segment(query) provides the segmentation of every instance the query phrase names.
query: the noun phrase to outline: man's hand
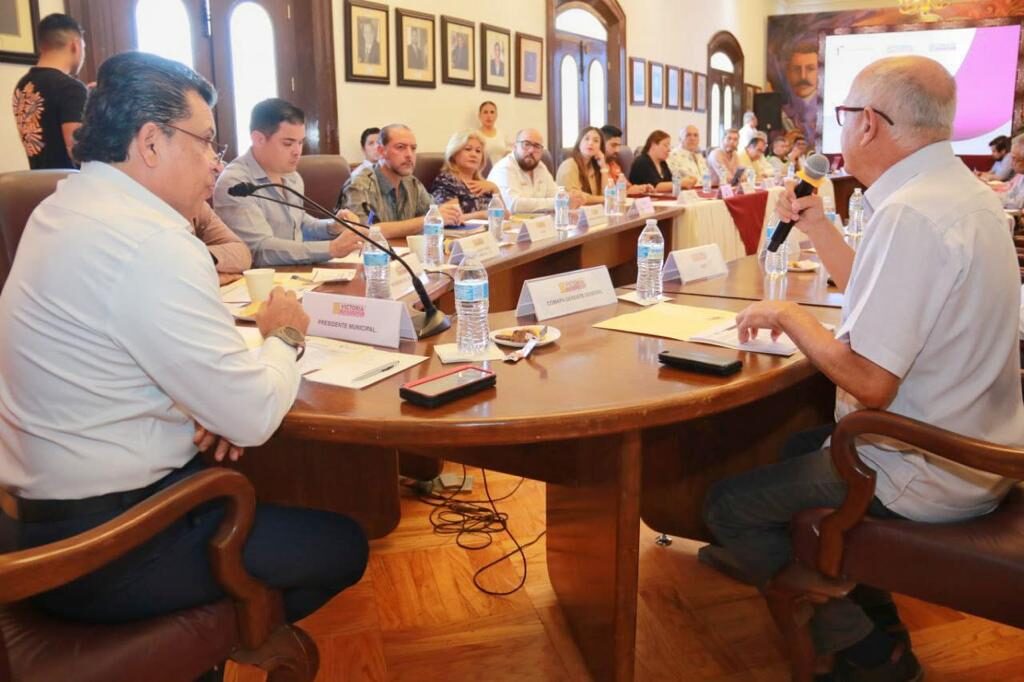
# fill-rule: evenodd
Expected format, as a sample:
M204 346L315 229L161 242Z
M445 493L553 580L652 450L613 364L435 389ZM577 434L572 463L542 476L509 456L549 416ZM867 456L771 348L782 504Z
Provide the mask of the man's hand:
M456 200L453 199L440 205L439 210L444 220L445 225L461 225L463 220L461 208Z
M294 292L286 291L280 287L275 287L271 292L270 296L261 306L255 317L256 322L260 332L265 338L271 331L284 327L293 327L304 335L307 331L310 319L299 303Z
M213 454L215 461L220 462L227 458L234 462L239 460L243 453L244 449L219 436L208 431L197 422L194 422L195 432L193 442L197 447L200 452L206 452L216 444L216 448Z
M575 209L580 207L586 203L586 196L579 190L569 190L570 206L571 209Z
M773 342L785 331L781 319L786 312L798 306L794 302L770 300L753 303L738 314L736 318L736 325L739 343L744 343L757 337L758 330L765 329L770 331Z
M346 230L330 242L329 249L329 253L332 258L340 258L345 256L359 248L364 241L358 236L352 232Z
M782 222L793 222L794 226L806 233L812 240L825 229L835 229L833 225L825 216L821 197L815 194L800 198L795 197L793 183L787 183L785 191L776 204L775 212Z

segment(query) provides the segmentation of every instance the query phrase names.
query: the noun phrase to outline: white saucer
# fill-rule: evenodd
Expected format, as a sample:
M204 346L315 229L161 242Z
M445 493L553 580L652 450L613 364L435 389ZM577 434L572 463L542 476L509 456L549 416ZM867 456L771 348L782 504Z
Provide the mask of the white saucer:
M510 335L517 329L527 327L531 327L538 330L545 325L525 325L521 327L512 327L504 328L492 331L489 336L493 342L499 345L516 348L524 347L526 343L520 343L496 338L499 334L504 335ZM536 347L546 346L558 340L561 336L561 331L552 326L548 326L547 331L543 337L538 342Z

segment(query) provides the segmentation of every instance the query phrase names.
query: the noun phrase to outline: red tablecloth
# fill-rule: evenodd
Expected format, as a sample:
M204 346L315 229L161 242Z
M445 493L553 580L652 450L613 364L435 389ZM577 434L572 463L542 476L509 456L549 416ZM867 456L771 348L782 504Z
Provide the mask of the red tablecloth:
M724 201L732 217L748 255L756 253L764 223L768 191L759 191L752 194L734 196Z

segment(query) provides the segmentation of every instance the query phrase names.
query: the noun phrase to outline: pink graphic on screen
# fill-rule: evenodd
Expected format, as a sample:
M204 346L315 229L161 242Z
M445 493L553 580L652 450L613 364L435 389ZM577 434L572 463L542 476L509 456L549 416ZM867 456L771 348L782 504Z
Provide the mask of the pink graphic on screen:
M957 89L957 111L954 121L953 140L967 140L977 137L1008 123L1013 110L1020 29L1019 25L977 28L962 64L955 73Z

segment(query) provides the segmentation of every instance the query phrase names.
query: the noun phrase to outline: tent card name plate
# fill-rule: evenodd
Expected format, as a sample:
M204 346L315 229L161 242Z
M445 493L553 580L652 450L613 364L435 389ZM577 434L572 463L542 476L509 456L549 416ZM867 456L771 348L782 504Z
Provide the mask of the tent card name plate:
M615 304L617 299L607 266L600 266L542 278L531 279L524 282L518 302L516 312L517 317L535 315L537 320L541 321L607 305Z
M452 244L449 262L453 264L459 264L466 257L475 256L480 260L498 257L499 253L499 246L494 237L488 232L482 233L456 240Z
M603 205L597 204L580 207L577 223L577 229L585 229L601 227L608 224L608 218L604 211Z
M701 201L701 198L696 190L682 190L677 198L677 203L684 205L692 205Z
M684 283L715 277L727 274L727 267L718 244L710 244L701 246L673 251L669 255L662 272L663 281L680 280Z
M723 200L731 198L735 196L734 188L730 185L726 184L722 184L720 187L720 193Z
M516 242L535 242L555 238L556 232L552 215L546 215L522 221L519 231L516 238Z
M303 298L302 305L310 320L308 335L318 336L372 345L397 348L401 339L415 339L416 335L408 308L404 303L393 300L365 298L345 295L310 292Z

